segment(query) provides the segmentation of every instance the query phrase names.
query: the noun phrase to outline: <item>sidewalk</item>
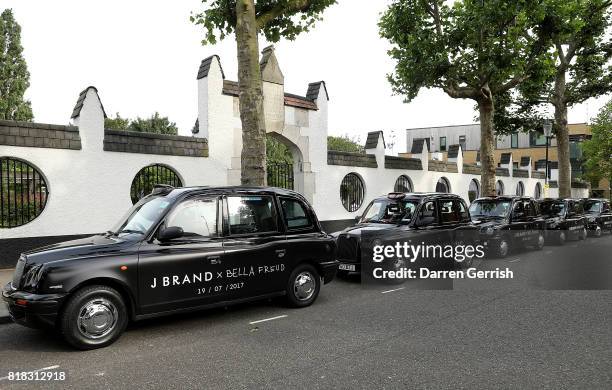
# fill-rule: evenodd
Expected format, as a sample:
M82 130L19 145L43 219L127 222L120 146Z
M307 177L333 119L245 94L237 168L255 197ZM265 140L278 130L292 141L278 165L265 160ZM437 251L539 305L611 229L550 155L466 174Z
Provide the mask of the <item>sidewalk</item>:
M8 283L11 281L14 269L0 269L0 289L4 287ZM6 323L11 321L9 315L6 305L0 298L0 324Z

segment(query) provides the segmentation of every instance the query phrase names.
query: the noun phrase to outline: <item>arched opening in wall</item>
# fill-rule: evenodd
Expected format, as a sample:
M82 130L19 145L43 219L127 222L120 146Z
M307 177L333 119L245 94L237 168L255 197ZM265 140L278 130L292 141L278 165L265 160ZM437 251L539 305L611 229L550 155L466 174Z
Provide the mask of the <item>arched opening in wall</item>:
M534 198L537 199L541 199L542 197L542 188L540 182L536 183L534 191Z
M342 204L347 211L354 212L358 210L363 203L365 196L365 187L363 181L360 176L355 173L348 173L343 179L340 186L340 196Z
M132 182L130 190L130 195L132 203L135 204L146 195L150 194L156 184L170 185L174 187L182 187L183 183L177 172L172 168L166 165L160 164L153 164L143 168L137 173Z
M28 162L20 159L9 157L0 157L0 228L11 228L21 226L30 222L40 215L45 208L49 194L48 186L46 180L38 169Z
M436 192L445 193L450 193L451 189L450 184L447 178L443 177L441 177L438 181L436 185Z
M523 196L525 191L523 182L521 181L520 180L517 184L515 194L518 196Z
M303 160L302 153L297 145L287 138L280 134L275 132L268 132L266 136L267 179L267 184L270 186L295 190L299 192L304 192L302 165Z
M408 176L406 175L402 175L397 178L397 179L394 185L394 192L402 192L406 193L413 192L413 186L412 182Z
M501 196L504 195L504 185L502 181L500 180L499 179L496 183L496 194L497 196Z
M468 197L470 202L472 202L480 196L480 187L479 183L477 179L472 179L470 182L468 190Z

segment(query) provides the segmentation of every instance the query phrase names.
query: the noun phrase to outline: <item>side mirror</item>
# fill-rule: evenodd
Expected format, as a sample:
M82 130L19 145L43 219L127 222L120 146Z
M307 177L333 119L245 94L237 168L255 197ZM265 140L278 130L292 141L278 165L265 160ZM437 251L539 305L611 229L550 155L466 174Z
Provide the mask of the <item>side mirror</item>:
M182 237L184 234L183 228L175 226L171 226L159 231L158 236L158 240L163 242L172 240L178 238Z

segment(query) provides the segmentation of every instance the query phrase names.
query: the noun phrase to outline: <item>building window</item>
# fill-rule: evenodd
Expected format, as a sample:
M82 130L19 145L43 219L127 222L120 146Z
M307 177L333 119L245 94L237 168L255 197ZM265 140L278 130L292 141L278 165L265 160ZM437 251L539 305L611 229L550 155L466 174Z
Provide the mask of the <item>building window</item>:
M502 181L500 180L499 179L496 183L496 194L497 196L501 196L504 195L504 185Z
M472 202L480 196L480 188L479 183L477 179L472 179L470 182L468 190L468 198L470 202Z
M405 175L400 175L402 176L399 176L395 183L394 188L394 192L413 192L413 186L411 181L409 177Z
M543 133L544 132L538 131L533 131L531 132L530 133L530 146L545 146L546 144L546 138Z
M365 193L364 184L361 178L356 173L348 173L343 179L340 186L340 195L341 201L345 209L350 212L354 212L358 210L363 203Z
M520 181L517 183L516 190L515 194L518 196L523 196L524 194L524 185L522 181Z
M153 164L142 169L137 173L132 182L130 192L130 196L133 204L136 203L146 195L150 194L156 184L161 184L170 185L176 187L180 187L183 185L181 180L177 173L171 168L165 165L159 164Z
M45 179L39 171L33 166L27 162L16 158L6 157L0 157L0 228L11 228L23 225L33 220L41 214L46 205L49 194L48 187Z
M511 136L511 148L518 148L518 133L512 133Z
M542 188L540 182L536 183L534 191L534 198L537 199L541 199L542 197Z
M464 135L460 136L459 137L459 143L461 146L462 151L465 151L466 149L466 136Z
M441 147L439 148L441 152L447 150L447 146L446 137L440 137L439 146Z
M447 178L443 177L441 177L438 181L436 185L436 192L443 193L450 193L451 189L450 184Z

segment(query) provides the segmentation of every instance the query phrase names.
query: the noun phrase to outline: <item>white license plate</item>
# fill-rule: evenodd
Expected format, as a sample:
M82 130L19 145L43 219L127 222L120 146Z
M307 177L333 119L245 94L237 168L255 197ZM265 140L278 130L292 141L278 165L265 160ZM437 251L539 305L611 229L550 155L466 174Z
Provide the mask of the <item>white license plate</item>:
M353 264L339 264L339 270L348 271L355 271L355 265Z

